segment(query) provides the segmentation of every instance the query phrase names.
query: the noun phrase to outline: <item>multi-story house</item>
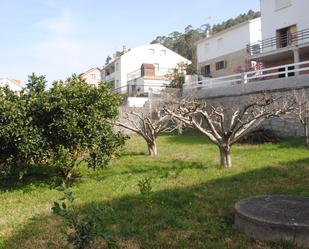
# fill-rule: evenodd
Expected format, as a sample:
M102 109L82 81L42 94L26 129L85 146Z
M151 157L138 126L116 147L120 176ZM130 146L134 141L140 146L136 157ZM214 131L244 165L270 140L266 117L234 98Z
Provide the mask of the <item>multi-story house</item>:
M309 7L309 0L260 0L261 8L262 40L256 43L252 43L248 46L248 50L251 60L258 60L262 62L266 68L298 63L304 61L309 60L309 17L308 13ZM288 75L292 76L296 73L293 72ZM293 65L289 69L295 70ZM284 71L284 68L278 70ZM283 77L286 75L279 75L279 76Z
M209 36L197 42L197 68L200 74L205 77L219 77L237 73L247 67L248 67L249 58L246 47L248 43L253 43L261 40L261 18L257 18L242 23L225 30Z
M97 67L96 68L92 68L81 74L79 75L84 79L85 79L87 83L93 86L98 86L102 79L101 78L101 69Z
M309 8L309 1L305 0L260 0L261 10L261 17L238 25L197 42L198 68L206 78L188 81L185 85L185 90L186 94L193 94L204 97L239 95L264 91L277 91L281 89L292 89L305 87L308 88L309 84L309 15L306 13ZM249 42L246 46L246 41L251 41Z
M119 93L138 95L146 95L150 88L154 90L162 88L170 82L167 76L172 69L176 67L178 63L185 63L190 64L190 61L169 49L160 44L151 44L142 46L131 49L125 49L121 52L118 52L108 63L102 70L102 80L111 83L114 89L117 89Z
M20 92L23 88L21 85L21 82L19 80L7 78L0 78L0 87L3 87L8 86L12 91L16 92Z

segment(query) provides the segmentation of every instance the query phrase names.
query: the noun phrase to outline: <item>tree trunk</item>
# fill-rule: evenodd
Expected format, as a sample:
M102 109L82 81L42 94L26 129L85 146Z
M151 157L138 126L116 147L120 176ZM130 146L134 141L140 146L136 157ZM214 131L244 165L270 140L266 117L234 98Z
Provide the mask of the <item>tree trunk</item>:
M309 134L308 125L306 124L304 124L304 128L305 140L305 147L309 147Z
M230 146L221 146L223 147L219 147L220 151L220 166L226 168L230 168L232 167L231 154L231 150Z
M154 139L154 141L147 143L148 147L148 151L150 156L156 156L157 154L157 149L156 142Z

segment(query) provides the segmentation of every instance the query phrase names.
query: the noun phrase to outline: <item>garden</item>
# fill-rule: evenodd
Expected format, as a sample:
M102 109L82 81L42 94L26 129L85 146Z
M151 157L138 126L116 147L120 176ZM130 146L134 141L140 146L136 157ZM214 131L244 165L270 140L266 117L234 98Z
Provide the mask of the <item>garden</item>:
M237 132L229 132L213 129L214 137L202 126L203 122L196 122L203 134L195 129L186 128L184 132L177 133L178 126L170 130L172 123L168 125L170 133L162 133L164 124L152 123L148 116L144 121L144 131L151 131L152 136L151 145L155 144L155 156L149 148L149 134L138 131L127 136L115 131L111 121L116 119L119 100L104 84L97 89L86 85L80 78L73 76L65 82L57 82L47 91L45 78L33 75L29 78L28 93L16 95L6 89L2 90L1 99L0 139L1 143L0 222L0 248L12 249L49 248L124 248L132 249L153 248L204 248L215 249L227 248L280 249L299 248L295 245L284 241L276 243L256 241L238 232L234 227L234 206L237 201L255 195L277 194L309 196L309 162L308 151L301 138L280 139L274 143L246 144L237 142L247 126L260 118L268 117L273 109L267 109L271 99L261 100L246 107L245 111L235 111L233 115L239 119L233 123ZM220 136L231 142L228 146L233 159L233 167L220 158L220 146L228 143L220 141ZM260 108L258 113L246 111L254 105ZM165 112L178 117L181 113L170 109ZM223 117L218 108L211 111L218 117ZM239 122L247 114L247 122ZM205 121L210 115L204 111ZM208 122L217 124L218 118ZM196 112L201 105L191 108ZM184 123L193 119L184 117Z

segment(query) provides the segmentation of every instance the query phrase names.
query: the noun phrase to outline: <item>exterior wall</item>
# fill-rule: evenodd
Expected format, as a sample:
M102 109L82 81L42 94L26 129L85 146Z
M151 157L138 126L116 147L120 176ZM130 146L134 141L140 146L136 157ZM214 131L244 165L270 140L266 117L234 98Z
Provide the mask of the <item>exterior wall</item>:
M177 64L182 62L187 63L192 63L190 61L165 47L159 44L151 44L149 45L141 46L130 50L122 55L118 60L112 63L119 63L119 72L115 72L111 80L115 80L115 87L121 87L124 94L127 90L126 86L128 83L127 75L132 72L141 68L142 64L158 64L160 68L167 68L171 69L176 67Z
M297 24L297 31L309 28L309 17L308 13L309 5L309 0L290 0L290 4L285 7L280 9L276 9L276 0L261 0L261 12L262 34L262 38L265 39L276 37L276 30L291 26ZM269 48L270 51L274 48ZM284 1L289 2L289 0Z
M261 18L257 18L250 21L249 20L250 39L250 43L254 43L262 40L262 31L261 22Z
M23 89L21 85L20 86L20 82L12 79L4 78L0 78L0 87L8 86L12 91L17 92L21 91Z
M251 21L246 22L236 26L224 31L218 33L208 38L202 40L197 43L197 62L202 63L220 57L242 50L246 48L247 44L261 40L261 36L260 17Z
M184 88L183 94L189 97L200 98L214 98L226 96L236 96L252 94L256 93L269 92L283 91L304 88L309 88L309 74L302 74L294 77L277 78L273 79L271 78L266 80L258 81L254 81L246 83L238 83L234 82L230 83L222 84L216 86L215 83L206 87L204 86L193 88Z
M304 136L303 128L296 114L290 113L289 115L285 115L278 118L273 118L266 120L262 123L260 127L266 129L270 129L276 133L280 136L285 137ZM213 106L220 105L227 108L235 107L243 105L256 98L261 97L261 93L253 93L255 94L250 94L239 96L229 96L207 99ZM298 90L288 90L284 89L280 91L274 92L272 94L274 98L279 97L284 97L281 99L287 98L291 98L295 92L299 91L303 91L305 89L307 96L309 96L309 88L302 88Z
M101 76L102 80L109 83L113 84L113 87L116 88L120 88L121 86L120 81L121 83L121 57L119 58L117 58L107 66L102 69ZM110 70L113 66L115 70L108 75L106 75L107 69Z
M151 77L141 77L137 79L129 82L129 95L137 95L135 96L142 95L147 95L150 91L153 92L159 92L165 88L169 83L169 80L168 80L164 77L163 76L161 80L159 76L158 79L151 79L153 78ZM132 91L132 87L135 87L134 91L133 89Z
M209 60L202 63L198 63L197 67L199 72L203 66L210 65L211 76L214 77L219 77L237 73L240 73L236 71L241 67L244 67L249 57L246 49L244 49L228 54L226 54L223 56L212 59ZM216 70L216 64L218 61L222 61L223 60L227 61L226 62L226 68L220 70Z
M90 70L84 73L81 77L86 80L87 83L94 86L98 86L98 85L101 81L101 69L100 71L97 67L96 69Z

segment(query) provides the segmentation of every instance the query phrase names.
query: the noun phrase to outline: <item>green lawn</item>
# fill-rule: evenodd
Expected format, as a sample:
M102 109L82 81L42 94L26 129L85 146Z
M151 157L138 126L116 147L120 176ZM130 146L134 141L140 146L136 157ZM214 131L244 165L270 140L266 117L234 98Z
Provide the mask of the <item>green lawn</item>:
M245 237L233 229L233 205L239 200L253 195L272 194L292 194L309 196L309 150L304 148L301 140L286 140L277 145L269 144L253 146L245 145L237 145L232 149L233 168L228 170L221 169L217 167L219 154L217 148L205 140L203 136L197 133L190 133L182 136L164 135L159 138L158 144L159 156L153 159L146 155L147 148L141 139L134 136L128 141L122 157L113 161L107 169L95 171L84 168L79 169L80 178L73 184L72 188L81 211L87 213L97 206L101 207L104 223L99 227L116 240L121 248L135 249L140 248L160 248L164 249L181 248L207 248L211 249L240 248L249 249L274 248L297 248L292 245L263 243ZM43 179L13 184L1 184L0 215L0 248L14 249L43 248L70 248L66 242L64 222L50 213L53 202L62 195L54 189L55 179ZM151 177L153 189L153 205L150 209L144 204L139 193L138 181L145 177ZM103 242L98 242L96 248L102 248Z

